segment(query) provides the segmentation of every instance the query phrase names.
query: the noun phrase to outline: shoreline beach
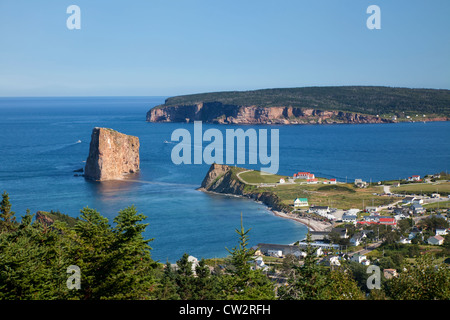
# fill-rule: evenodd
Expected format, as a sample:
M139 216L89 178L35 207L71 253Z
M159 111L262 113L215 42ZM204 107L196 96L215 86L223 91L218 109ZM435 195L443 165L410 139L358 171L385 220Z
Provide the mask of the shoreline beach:
M311 231L324 231L332 228L332 224L319 221L312 219L296 217L284 212L274 210L262 202L260 201L255 201L262 204L271 212L276 216L282 218L293 220L298 222L304 225ZM246 196L226 193L220 193L212 191L209 191L203 188L198 188L197 190L202 192L225 196L229 196L241 198L245 198L251 200L251 198Z

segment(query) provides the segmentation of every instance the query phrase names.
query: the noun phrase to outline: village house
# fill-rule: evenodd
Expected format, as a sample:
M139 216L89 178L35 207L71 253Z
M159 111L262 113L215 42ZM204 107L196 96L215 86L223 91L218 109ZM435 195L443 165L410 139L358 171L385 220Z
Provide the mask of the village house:
M410 209L412 210L414 214L420 214L425 212L426 211L424 207L420 204L415 204L411 205Z
M410 177L408 177L407 181L411 181L409 182L416 181L420 181L421 179L420 180L420 175L414 175Z
M394 217L397 221L405 219L409 217L409 214L404 212L402 212L395 214Z
M309 206L308 201L308 199L306 198L296 198L294 201L294 208Z
M370 265L370 262L365 255L361 255L358 253L354 255L353 255L350 260L364 265Z
M293 179L314 179L315 177L316 176L312 173L308 172L297 172L299 173L294 173L293 177L295 178Z
M438 235L428 238L427 243L431 245L442 245L444 241L444 238L442 236Z
M448 229L442 228L436 228L436 235L441 235L439 236L446 235L448 234Z
M360 188L366 188L368 185L369 184L361 179L355 179L354 183L355 185L356 186Z
M408 239L412 240L413 239L419 234L423 234L421 233L423 232L416 227L413 227L410 232L408 236Z
M344 213L342 217L342 221L346 223L351 223L355 225L356 225L357 220L357 216L355 215L350 215L346 213Z
M422 198L417 198L413 199L412 203L415 204L423 204L423 202L424 202Z
M341 264L338 256L327 256L324 261L323 264L326 266L340 266Z
M336 218L334 215L330 214L330 208L327 206L314 206L309 208L309 213L314 213L330 220L335 220Z
M309 211L311 212L309 213L315 213L321 215L327 214L330 213L330 208L327 206L312 206Z
M352 238L350 239L350 243L355 246L359 246L364 238L366 238L366 234L359 232L355 234L354 234Z
M269 269L269 268L264 262L262 257L260 256L254 260L255 262L255 269L257 270L268 271Z
M307 179L307 184L317 184L319 182L317 178L310 178L312 179Z
M403 237L398 241L397 242L397 243L406 244L411 244L411 239Z
M399 276L398 275L398 274L396 270L397 269L384 269L383 272L384 277L387 279L391 279L391 278Z
M311 231L309 232L312 241L328 241L330 233L337 233L341 239L346 238L348 238L347 229L345 228L334 228L329 231Z
M378 207L374 206L366 206L366 207L365 211L370 213L375 212L379 211L378 210Z
M414 201L415 197L405 197L402 201L403 204L410 204Z
M390 225L395 227L397 224L397 222L395 218L394 217L380 216L366 216L362 219L364 220L357 221L357 224L363 225L366 224L373 224Z
M319 256L323 255L323 249L335 249L335 250L339 249L339 245L325 244L321 243L313 242L309 244L305 242L299 242L298 244L294 245L267 244L261 243L256 246L262 254L267 255L273 255L275 251L278 256L285 256L291 254L297 257L303 257L307 254L305 252L308 246L309 245L315 249L315 255Z

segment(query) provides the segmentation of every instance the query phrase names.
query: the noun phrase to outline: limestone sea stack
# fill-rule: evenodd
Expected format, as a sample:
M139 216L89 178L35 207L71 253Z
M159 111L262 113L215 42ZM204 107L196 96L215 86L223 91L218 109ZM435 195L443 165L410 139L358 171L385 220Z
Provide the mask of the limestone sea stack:
M127 135L108 128L103 128L95 127L92 132L89 153L85 167L85 178L92 180L101 181L121 179L127 174L139 172L140 167L139 149L140 145L138 137Z

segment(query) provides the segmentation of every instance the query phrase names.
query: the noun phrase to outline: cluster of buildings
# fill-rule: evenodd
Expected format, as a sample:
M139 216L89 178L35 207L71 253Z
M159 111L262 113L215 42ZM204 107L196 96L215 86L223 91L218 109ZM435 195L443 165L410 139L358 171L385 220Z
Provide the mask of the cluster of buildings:
M314 174L310 172L298 172L293 174L293 179L304 179L309 184L315 184L319 183L318 177L317 179ZM336 184L338 180L334 179L328 179L330 180L325 180L321 182L324 184Z

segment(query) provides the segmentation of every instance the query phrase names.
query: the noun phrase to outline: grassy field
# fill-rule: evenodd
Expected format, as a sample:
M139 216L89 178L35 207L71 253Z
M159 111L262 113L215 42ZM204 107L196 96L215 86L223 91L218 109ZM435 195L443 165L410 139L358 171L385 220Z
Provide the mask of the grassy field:
M345 210L355 208L363 210L366 206L385 206L401 200L401 198L374 195L374 193L383 193L383 187L379 186L371 186L362 189L356 187L351 183L340 183L335 185L319 183L315 184L304 184L305 180L296 179L294 184L278 184L281 178L287 179L287 176L265 174L264 176L257 170L242 172L248 170L243 168L233 167L233 174L236 178L238 173L244 172L238 175L246 182L252 184L276 184L276 187L258 187L254 185L246 185L247 191L262 192L266 191L275 193L282 201L282 203L293 207L293 201L297 198L307 198L310 205L328 206ZM439 183L414 183L391 188L392 193L420 194L425 193L431 194L437 192L444 196L450 195L450 182L446 181ZM449 202L441 202L438 208L444 208L449 206ZM432 204L428 208L437 208L438 204ZM319 181L328 180L319 177Z
M439 202L427 204L422 205L427 209L437 209L450 208L450 200L448 201Z
M285 204L293 206L293 201L297 198L307 198L310 205L316 205L329 206L341 209L346 209L355 208L362 209L367 206L376 206L387 205L400 199L386 197L376 196L372 193L380 193L381 187L371 187L363 189L356 188L351 184L347 184L329 185L320 183L316 184L297 184L279 184L275 187L266 187L252 188L253 191L263 192L267 191L275 193L282 201ZM262 181L267 182L278 182L281 176L261 176L256 172L246 172L241 175L247 182L257 183Z
M238 176L242 178L242 179L249 183L277 183L279 182L281 178L286 178L286 176L276 175L268 174L270 175L262 175L260 171L249 171L243 173Z
M450 182L446 181L447 182L435 183L427 183L429 184L421 183L415 183L399 186L401 187L392 187L390 192L397 193L404 193L402 192L418 194L425 193L429 194L434 193L439 193L442 195L446 195L450 194Z

